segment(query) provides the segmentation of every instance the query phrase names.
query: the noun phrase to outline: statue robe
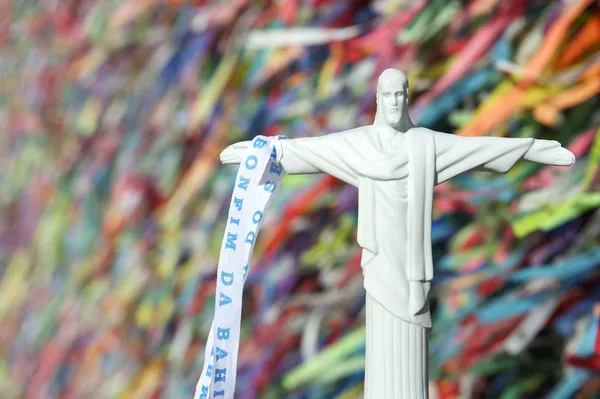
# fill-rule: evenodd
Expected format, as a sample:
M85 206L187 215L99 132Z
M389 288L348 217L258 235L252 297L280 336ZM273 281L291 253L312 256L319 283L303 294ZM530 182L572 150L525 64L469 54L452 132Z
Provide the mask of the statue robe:
M361 261L364 277L364 286L369 294L395 316L410 323L431 328L431 320L428 303L428 295L433 274L431 238L433 187L461 173L472 169L487 170L505 173L524 155L533 143L533 138L462 137L418 127L412 128L402 136L402 146L391 151L380 126L372 125L322 136L281 140L283 168L290 174L327 173L359 189L357 241L363 250ZM387 213L395 211L384 207L383 201L389 204L404 189L408 200L403 218L405 225L402 232L388 220L395 220L379 213L385 208ZM385 241L388 248L395 238L405 241L400 243L401 251L380 251L380 243ZM396 188L392 182L405 182ZM404 259L396 259L403 254Z

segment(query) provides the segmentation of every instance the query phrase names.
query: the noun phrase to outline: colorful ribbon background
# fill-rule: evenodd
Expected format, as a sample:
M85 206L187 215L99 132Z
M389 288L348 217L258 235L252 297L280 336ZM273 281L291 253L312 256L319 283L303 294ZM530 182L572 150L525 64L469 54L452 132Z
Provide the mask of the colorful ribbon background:
M600 388L599 292L600 183L597 171L600 154L600 8L593 0L556 1L442 0L335 1L331 0L239 0L216 2L201 0L63 0L0 3L0 398L191 398L202 370L203 356L214 312L217 264L238 168L220 165L219 153L231 143L266 136L308 137L373 123L376 78L383 69L393 67L406 71L410 81L411 113L415 122L436 130L470 136L487 135L557 139L578 157L573 168L545 167L521 161L505 176L477 172L460 176L436 188L433 235L436 276L433 300L434 327L431 344L431 398L589 397ZM285 176L265 215L244 289L236 393L239 398L356 398L362 393L364 362L364 294L356 236L356 190L325 175Z

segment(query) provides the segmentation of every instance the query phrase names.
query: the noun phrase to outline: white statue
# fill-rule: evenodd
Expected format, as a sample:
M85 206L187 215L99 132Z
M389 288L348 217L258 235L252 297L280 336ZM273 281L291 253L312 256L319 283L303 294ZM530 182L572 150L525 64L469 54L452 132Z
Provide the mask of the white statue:
M467 170L486 170L505 173L521 158L544 164L568 166L575 162L575 156L557 141L541 140L529 138L463 137L414 126L408 114L408 82L405 74L395 69L387 69L379 77L377 89L377 111L374 124L324 136L280 140L282 153L281 164L288 174L327 173L358 188L359 200L357 241L363 250L361 263L367 295L365 395L366 399L419 399L428 397L428 343L431 321L428 298L433 272L431 245L433 187ZM221 161L226 164L239 163L250 141L232 144L221 153Z

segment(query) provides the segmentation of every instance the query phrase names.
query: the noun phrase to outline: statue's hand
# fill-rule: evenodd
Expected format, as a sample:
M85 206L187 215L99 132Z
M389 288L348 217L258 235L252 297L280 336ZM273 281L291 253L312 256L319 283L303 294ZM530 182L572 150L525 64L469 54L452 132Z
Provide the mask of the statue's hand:
M535 139L531 147L524 156L524 159L539 163L560 166L568 166L575 163L575 157L573 153L567 149L561 146L561 145L558 141Z
M223 164L237 164L241 162L244 151L248 148L252 141L241 141L243 142L238 142L231 145L226 148L222 151L220 155L220 159Z

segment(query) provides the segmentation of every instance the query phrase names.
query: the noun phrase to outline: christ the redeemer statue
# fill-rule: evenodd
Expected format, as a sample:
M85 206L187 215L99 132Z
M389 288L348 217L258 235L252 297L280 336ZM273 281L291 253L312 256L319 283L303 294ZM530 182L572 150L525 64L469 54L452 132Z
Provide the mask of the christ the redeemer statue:
M428 297L434 273L431 248L433 187L463 172L475 169L506 173L520 158L544 164L568 166L574 163L575 157L557 141L539 140L531 138L463 137L414 126L408 114L408 82L404 73L389 68L380 75L377 87L377 110L374 124L323 136L280 140L283 155L280 162L288 174L326 173L358 188L358 220L357 241L363 250L361 262L366 292L366 344L365 399L419 399L428 397L427 358L429 334L431 323ZM239 163L249 140L231 145L222 152L221 159L225 164Z

